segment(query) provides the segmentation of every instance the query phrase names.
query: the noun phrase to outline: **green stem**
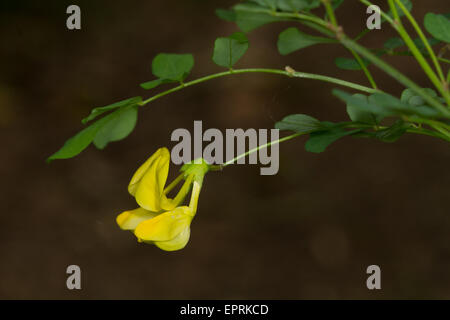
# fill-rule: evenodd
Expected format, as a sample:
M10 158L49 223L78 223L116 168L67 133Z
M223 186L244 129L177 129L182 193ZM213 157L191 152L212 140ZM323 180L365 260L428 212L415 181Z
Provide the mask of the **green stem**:
M450 137L447 135L441 133L426 129L418 129L410 128L406 130L408 133L412 133L416 134L425 135L442 139L448 142L450 142Z
M449 142L450 140L450 131L449 131L442 127L438 125L430 125L431 127L446 137Z
M262 8L243 7L239 7L239 11L260 13L264 13L275 17L282 18L292 19L298 21L307 26L321 33L329 36L333 36L334 34L333 32L329 31L328 27L329 27L328 23L320 18L310 13L305 13L293 12L295 13L287 12L279 12Z
M394 22L390 16L384 12L385 11L380 10L380 13L383 18L391 24L395 23ZM361 0L359 1L367 6L369 6L374 5L374 4L367 0ZM368 31L369 33L369 30Z
M290 18L300 20L300 22L313 29L320 32L325 35L332 37L338 29L337 21L334 12L333 8L329 0L322 0L333 27L331 29L329 23L318 17L312 14L301 14L297 12L293 13L278 12L271 10L258 8L256 9L244 7L239 8L239 10L251 12L265 13L276 17L285 18ZM356 52L350 50L350 51L357 61L368 79L371 85L375 90L377 87L373 77L361 58Z
M322 0L322 2L325 7L327 14L330 19L331 24L335 27L337 27L338 26L336 17L335 16L333 8L330 2L330 0Z
M436 88L437 88L445 99L448 105L450 105L450 95L448 91L443 88L443 84L436 75L435 73L413 41L403 26L395 5L394 0L388 0L390 7L394 17L394 21L392 25L397 31L416 59L422 68ZM404 5L403 8L407 11Z
M386 51L387 54L391 56L410 56L412 55L410 51ZM450 60L445 58L439 57L437 57L437 60L445 63L450 64ZM426 58L430 57L427 55L425 55Z
M377 89L377 86L374 79L372 75L368 69L364 62L358 54L353 50L349 48L347 48L355 58L365 74L369 81L371 85L374 89Z
M184 179L184 173L182 173L168 186L164 189L163 193L166 195Z
M450 125L444 123L439 121L428 119L421 118L419 117L413 116L408 118L408 121L415 123L424 124L428 125L431 127L440 127L445 129L446 130L450 131Z
M251 154L257 152L261 149L266 148L275 144L279 144L283 142L288 141L303 135L305 135L308 133L296 133L286 137L276 140L254 148L228 161L222 165L216 166L212 166L214 167L212 171L219 171L226 167ZM437 137L450 142L450 137L444 133L431 131L426 129L419 129L409 128L406 132L417 134L430 136ZM353 128L359 128L364 129L371 128L374 126L362 124L349 123L344 127ZM378 130L386 129L386 127L379 127Z
M365 29L358 34L354 39L354 41L358 41L364 37L364 36L370 32L370 30L366 28L367 29Z
M400 0L395 0L397 4L402 10L409 21L416 31L420 38L424 44L434 64L440 78L443 83L445 79L445 78L440 65L436 56L427 39L422 30L414 18L404 5Z
M445 58L439 57L437 57L438 60L445 63L450 64L450 60ZM448 83L448 78L447 81Z
M306 14L295 12L296 13L290 12L278 12L273 10L262 8L245 7L241 6L241 7L234 9L238 11L260 13L264 13L275 17L293 19L300 19L305 21L309 21L321 26L327 28L328 26L327 22L311 14Z
M399 71L382 60L375 55L367 49L345 36L340 40L344 45L352 49L357 52L365 58L381 69L393 78L405 86L412 89L416 93L424 99L428 104L441 112L445 116L450 118L450 110L448 109L419 86L414 82Z
M221 167L225 167L234 163L238 160L247 156L264 148L287 141L306 134L307 133L298 133L276 140L275 140L260 146L254 148L230 160L223 164Z
M286 68L287 75L294 77L309 79L318 80L331 83L337 84L346 87L358 90L364 92L369 93L373 93L380 92L380 90L374 89L364 86L343 80L326 76L318 75L314 75L314 77L313 78L311 74L301 72L297 72L291 68L287 67Z
M141 107L162 97L191 86L214 79L230 75L248 73L264 73L284 75L286 76L316 80L332 83L347 87L368 93L373 93L377 91L374 89L350 82L335 78L321 75L300 72L275 69L253 68L247 69L240 69L230 70L223 72L210 75L185 83L160 93L140 103Z

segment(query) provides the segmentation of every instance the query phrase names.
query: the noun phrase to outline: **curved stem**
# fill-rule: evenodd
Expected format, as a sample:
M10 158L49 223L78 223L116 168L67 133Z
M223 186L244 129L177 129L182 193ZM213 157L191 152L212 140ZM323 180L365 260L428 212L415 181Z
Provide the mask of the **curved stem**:
M266 148L272 145L281 143L285 141L287 141L306 134L307 133L297 133L286 137L276 140L270 142L252 149L228 161L221 166L221 167L225 167L234 163L238 160L247 156L264 148Z
M318 75L314 75L314 77L311 77L311 74L296 71L289 67L286 67L286 71L289 76L308 79L318 80L322 81L336 84L354 89L364 92L368 93L372 93L381 92L380 90L374 89L354 83L339 79L326 76Z
M225 167L235 163L236 161L260 150L261 149L269 147L269 146L291 140L300 136L308 134L309 133L296 133L285 137L265 144L254 148L240 155L239 155L223 164L224 165L212 166L215 168L211 171L219 171ZM440 138L450 142L450 137L446 134L441 132L437 132L425 129L419 129L409 128L406 132L417 134L430 136ZM364 129L371 128L374 126L370 125L349 123L344 127L353 128L359 128ZM379 127L378 130L386 129L386 127Z
M275 69L255 68L250 68L246 69L242 69L230 70L210 75L188 82L182 84L178 86L165 91L155 95L144 101L140 103L141 107L149 103L167 95L191 86L214 79L226 76L235 74L252 73L262 73L277 74L292 77L302 78L322 81L336 84L358 90L364 92L369 93L373 93L377 91L371 88L336 78L320 75L300 72Z
M275 17L293 19L298 19L311 22L321 26L327 28L328 26L327 22L309 13L308 14L296 12L278 12L274 10L263 8L256 8L245 6L240 7L235 10L247 12L264 13Z

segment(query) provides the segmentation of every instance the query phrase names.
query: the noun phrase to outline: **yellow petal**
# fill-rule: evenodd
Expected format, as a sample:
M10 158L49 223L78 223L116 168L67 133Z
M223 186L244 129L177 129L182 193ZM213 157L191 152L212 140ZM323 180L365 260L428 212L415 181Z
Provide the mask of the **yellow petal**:
M146 210L142 208L139 208L134 210L126 211L117 216L116 221L119 226L122 230L133 230L142 222L156 217L159 214L157 213Z
M177 237L190 225L192 218L188 213L191 211L189 207L177 207L175 210L163 213L152 219L142 222L136 227L135 232L136 237L144 241L169 241L174 239Z
M164 147L159 149L145 162L145 163L140 166L133 176L129 184L128 189L129 193L134 196L136 192L136 190L140 181L149 168L158 158L163 157L169 157L170 159L170 154L168 149Z
M151 164L138 184L135 194L135 197L138 204L145 209L157 212L162 209L161 202L164 197L164 186L166 182L168 174L170 161L170 155L168 154L159 157Z
M167 251L174 251L182 249L186 246L189 240L190 236L190 228L188 225L180 234L172 240L168 241L154 242L155 245L161 249Z

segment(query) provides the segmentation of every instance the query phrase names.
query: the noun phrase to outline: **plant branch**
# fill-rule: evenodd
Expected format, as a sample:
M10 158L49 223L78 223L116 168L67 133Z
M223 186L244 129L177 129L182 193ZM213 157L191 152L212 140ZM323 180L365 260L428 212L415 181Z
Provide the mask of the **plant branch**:
M299 72L287 67L287 70L257 68L241 69L236 69L214 74L210 75L188 82L155 95L140 103L141 107L162 97L191 86L214 79L235 74L254 73L262 73L277 74L292 77L316 80L332 83L368 93L375 93L377 90L354 83L336 78L321 75Z
M306 134L307 133L298 133L276 140L275 140L260 146L258 146L234 158L221 165L222 168L235 163L236 161L249 155L260 150L261 149L266 148L272 145L278 144L284 142Z
M359 55L352 49L351 48L347 48L354 57L362 69L365 74L371 85L374 89L377 89L377 86L374 79L372 75L368 69L366 65Z
M435 86L445 99L448 105L450 105L450 95L448 91L444 89L443 84L439 79L426 60L420 51L403 26L400 19L394 0L388 0L390 6L393 13L394 18L394 22L392 24L393 28L397 31L414 56L418 62L433 84Z
M414 28L422 41L424 43L425 47L429 54L434 64L440 78L443 83L445 80L445 78L440 65L436 56L427 39L422 30L414 18L404 5L400 0L396 0L397 5L401 8L403 12Z
M379 58L367 49L345 36L340 40L344 45L351 48L360 54L365 58L381 69L393 78L405 86L410 88L416 93L424 99L428 104L441 112L445 117L450 118L450 110L448 109L437 100L430 95L424 90L414 82L402 73L384 61Z
M263 145L254 148L246 152L241 154L221 165L215 165L211 166L213 171L221 171L223 168L235 163L238 160L256 152L267 147L287 141L291 140L300 136L308 134L309 133L296 133L280 139L272 141ZM417 134L430 136L440 138L446 141L450 142L450 136L440 132L437 132L422 128L418 129L412 128L408 128L406 132ZM348 123L345 127L351 128L355 128L366 129L371 128L374 126L363 124L353 123ZM379 127L376 131L387 129L387 127Z

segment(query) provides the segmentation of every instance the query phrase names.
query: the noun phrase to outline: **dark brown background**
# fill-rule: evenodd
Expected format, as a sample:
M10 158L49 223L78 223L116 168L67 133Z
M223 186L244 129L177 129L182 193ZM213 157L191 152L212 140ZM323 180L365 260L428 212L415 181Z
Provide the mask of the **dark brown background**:
M210 61L214 39L237 31L236 26L215 18L214 8L230 6L235 1L134 1L18 1L2 1L0 16L0 124L2 153L1 162L0 298L124 299L283 298L450 298L450 282L449 147L445 142L422 136L406 136L395 144L359 139L346 139L335 144L325 153L317 155L303 151L304 138L283 144L280 152L281 169L277 176L260 176L258 166L234 166L221 173L211 173L206 178L189 245L178 253L166 253L152 246L138 244L130 233L120 231L114 222L117 213L137 206L127 192L127 184L135 169L160 146L173 146L169 136L176 127L192 129L194 120L202 120L205 128L272 128L275 121L290 113L305 113L329 121L345 120L345 106L330 94L333 85L272 75L242 75L214 80L166 97L141 110L137 128L126 140L112 144L103 152L91 147L74 159L45 164L44 159L59 148L65 140L81 129L80 121L92 107L104 105L135 95L149 96L137 84L152 79L150 68L152 58L159 52L194 53L197 62L190 79L222 70ZM289 65L300 71L320 73L366 83L364 76L357 72L337 70L332 61L337 55L346 56L346 51L334 44L312 47L282 58L275 48L277 34L290 24L282 23L263 27L250 35L251 48L238 66L282 68ZM355 36L365 25L365 9L355 1L347 1L337 15L348 33ZM414 1L416 16L421 22L425 12L449 12L449 2L445 0ZM412 58L390 58L391 62L424 86L430 86ZM82 31L68 31L65 26L66 7L74 2L82 7ZM382 267L382 291L367 291L365 269L373 263ZM82 291L68 291L65 286L67 265L78 264L82 270ZM370 47L380 46L393 33L387 24L381 31L374 31L363 42ZM398 95L402 89L395 81L374 70L378 82L384 90Z

